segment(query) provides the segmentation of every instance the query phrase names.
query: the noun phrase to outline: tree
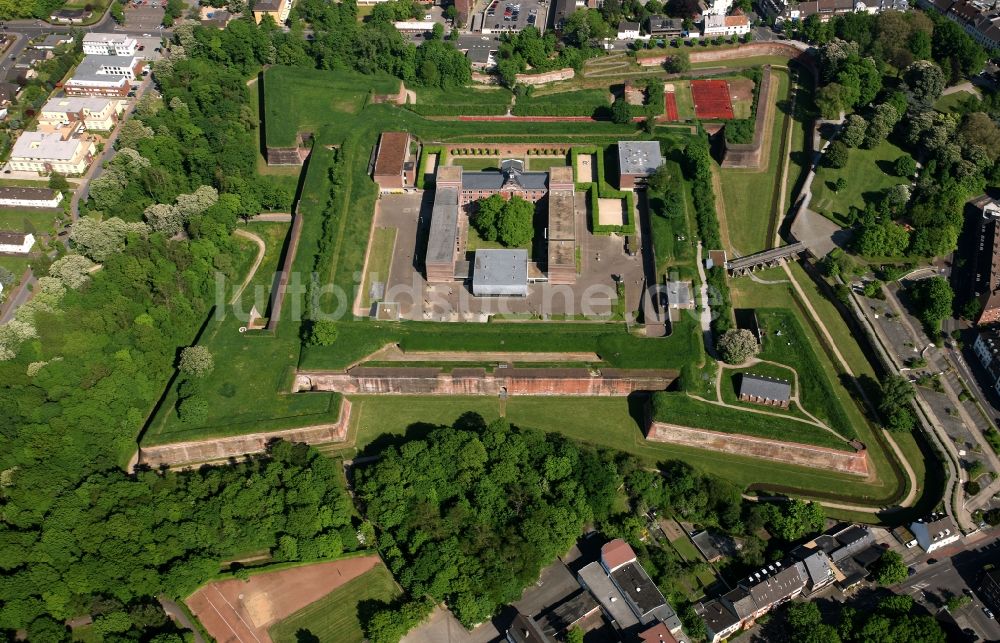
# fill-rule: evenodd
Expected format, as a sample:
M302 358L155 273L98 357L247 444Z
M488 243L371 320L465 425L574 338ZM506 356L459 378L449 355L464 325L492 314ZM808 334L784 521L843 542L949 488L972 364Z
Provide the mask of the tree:
M904 377L897 375L890 375L882 379L881 386L881 396L878 407L879 412L883 419L887 428L893 431L911 431L915 425L916 420L910 405L914 392L912 384Z
M144 209L143 216L152 231L157 232L161 232L170 237L180 232L183 228L184 218L179 209L175 206L167 204L153 204Z
M910 177L916 172L916 163L910 155L904 154L897 158L893 165L894 172L897 176L904 177Z
M928 105L934 102L941 94L946 84L946 80L943 71L934 63L923 59L915 62L905 69L903 75L904 82L910 93L917 102Z
M983 149L990 160L995 162L1000 154L1000 128L988 114L981 112L974 112L966 115L958 129L957 133L966 145L976 145Z
M336 322L329 320L318 320L311 322L309 336L307 342L309 345L330 346L336 341L338 333Z
M566 632L565 643L583 643L584 639L584 633L582 629L578 627L573 627Z
M720 355L725 362L731 364L742 364L759 353L759 347L756 338L749 329L732 329L725 332L718 340L717 347Z
M766 505L765 516L768 531L785 541L791 542L811 533L820 531L823 527L825 516L821 506L815 503L794 499L786 503Z
M843 132L840 138L848 147L856 148L862 144L866 132L868 128L868 122L861 116L857 114L851 114L847 119Z
M662 164L647 178L647 186L650 191L661 194L665 194L668 190L671 184L672 178L671 173L666 164Z
M507 202L504 208L499 221L497 239L507 247L521 247L530 242L534 233L533 219L535 207L533 203L517 196L513 196Z
M886 550L874 565L872 571L875 581L882 586L890 586L901 582L907 578L908 574L907 568L901 556L893 550Z
M498 237L498 229L500 218L506 203L502 196L498 194L494 194L487 198L477 200L475 212L471 220L472 225L483 239L487 241L496 241Z
M847 145L842 140L834 140L827 149L824 155L824 159L827 166L838 169L845 167L848 161L849 149Z
M89 273L95 264L84 256L75 254L68 254L53 262L49 267L48 272L49 276L57 278L63 282L67 288L75 290L83 286L89 279Z
M876 146L886 139L897 123L901 115L896 110L894 106L888 103L883 103L875 107L874 114L869 123L864 139L863 146L870 149Z
M834 188L836 192L840 192L846 188L848 184L844 177L838 177L838 179L836 180Z
M664 69L669 73L680 73L690 70L690 62L689 55L686 49L679 49L671 55L667 57L664 63Z
M612 105L611 110L612 121L617 124L626 124L631 122L632 118L630 108L627 102L621 97L617 97Z
M128 119L123 122L120 127L117 142L120 148L123 147L135 149L141 140L152 138L155 135L153 129L138 119Z
M63 174L54 171L50 174L48 182L48 187L53 190L60 191L65 191L70 189L70 185Z
M185 347L181 352L178 368L181 373L194 377L201 378L207 376L214 368L214 359L211 352L206 346L193 346Z
M918 281L910 289L912 298L917 308L919 317L926 327L936 333L940 328L941 322L952 314L954 293L948 281L944 277L938 276Z

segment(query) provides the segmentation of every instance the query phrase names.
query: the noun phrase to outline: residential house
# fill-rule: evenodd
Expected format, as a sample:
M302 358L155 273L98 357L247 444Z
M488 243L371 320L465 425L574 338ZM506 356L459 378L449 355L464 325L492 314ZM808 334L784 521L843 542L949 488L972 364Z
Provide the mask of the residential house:
M111 96L126 97L143 64L137 57L129 56L87 55L75 71L73 77L64 84L64 91L68 96Z
M658 622L637 633L639 643L678 643L677 639L665 623Z
M15 61L14 67L18 69L34 69L43 61L51 59L54 55L51 50L31 49L22 52Z
M32 233L20 233L16 232L0 231L0 253L28 254L36 241Z
M39 125L55 128L82 123L86 130L97 131L109 131L113 129L125 108L125 102L117 99L91 96L74 97L70 96L52 98L42 106L39 118Z
M745 586L748 590L756 605L757 611L754 619L758 618L778 605L797 597L805 590L808 580L808 574L804 565L799 561L783 569L779 562L752 574L745 582Z
M787 20L796 21L802 21L813 15L817 15L821 21L825 22L834 16L868 10L867 6L859 0L810 0L799 2L792 0L762 0L759 5L763 15L779 24Z
M701 0L699 3L699 7L703 16L710 15L719 15L724 16L729 13L733 3L733 0Z
M618 141L619 176L619 189L633 189L644 184L646 179L663 163L659 142L653 141Z
M42 173L58 172L67 175L76 175L83 174L96 153L96 148L93 142L70 134L58 133L23 132L12 148L9 161L10 169L20 171L32 171Z
M601 548L601 564L614 584L625 598L630 609L641 624L648 625L656 621L665 623L670 631L674 633L680 631L682 626L676 614L638 561L632 548L622 539L614 539Z
M976 324L983 326L1000 322L1000 204L987 196L983 196L972 203L981 209L982 215L979 221L978 245L975 254L975 269L973 281L973 294L979 298L981 311Z
M53 23L70 24L81 24L93 16L93 11L88 9L64 9L55 10L49 17L49 21Z
M655 38L674 39L681 37L684 33L684 23L683 19L677 18L672 18L661 15L653 15L648 18L647 28L650 35Z
M618 24L617 37L618 40L633 40L638 39L641 35L641 30L639 22L622 21Z
M281 25L285 23L288 18L292 4L292 0L257 0L253 5L253 15L256 23L259 24L263 20L265 16L270 16L276 24Z
M695 608L695 612L703 619L706 629L706 637L709 643L717 643L728 638L741 629L741 619L726 605L720 600L713 600L706 603L699 603Z
M800 560L804 566L808 575L808 579L804 594L809 595L815 594L834 582L836 578L831 559L827 553L821 549L816 549Z
M724 557L722 552L717 545L711 533L706 530L702 530L693 535L691 539L698 550L709 564L721 561Z
M791 386L789 381L748 373L740 375L739 394L739 400L766 406L777 406L783 408L788 408L790 403Z
M742 36L750 31L750 24L749 19L746 15L740 14L728 16L712 14L704 17L703 22L702 35L707 38L721 36L725 37L736 36Z
M951 518L944 514L933 514L926 519L919 520L910 524L910 530L916 537L920 546L928 553L930 553L960 540L962 534L955 525Z
M63 199L63 194L59 191L44 187L24 187L2 186L0 190L0 206L24 208L56 208Z
M40 42L33 45L33 49L54 50L58 47L65 45L71 44L74 40L72 36L67 34L49 34Z
M414 185L415 163L410 158L410 135L405 132L381 132L373 172L373 179L379 186L381 192L402 191L405 187Z
M497 50L491 47L487 44L473 44L465 52L471 67L475 71L488 71L492 69L496 66L496 58Z
M86 33L83 39L82 46L84 54L89 55L124 56L135 56L138 46L136 38L124 34L104 33Z
M578 573L578 579L581 585L586 589L597 599L608 618L620 629L627 629L638 625L639 621L626 601L618 587L613 583L604 566L599 562L592 562L581 569Z
M808 573L804 564L800 562L794 562L786 567L777 562L752 574L740 582L737 587L716 600L701 604L696 609L705 623L709 642L716 643L751 625L758 619L775 607L799 596L805 589L808 583Z

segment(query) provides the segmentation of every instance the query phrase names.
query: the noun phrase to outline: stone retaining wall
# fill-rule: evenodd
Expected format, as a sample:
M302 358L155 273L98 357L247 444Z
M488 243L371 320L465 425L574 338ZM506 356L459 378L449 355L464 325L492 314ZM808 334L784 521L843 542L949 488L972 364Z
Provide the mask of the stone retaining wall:
M138 464L156 468L165 465L171 467L198 464L230 459L263 452L271 441L278 439L294 442L304 442L310 444L319 444L345 441L350 417L351 405L345 398L341 403L340 413L336 423L316 425L285 430L224 437L143 447L139 449Z
M788 442L681 426L650 420L647 424L647 440L691 447L780 462L804 467L821 469L867 477L869 473L867 450L863 449L852 452Z
M377 368L357 367L347 372L301 372L296 376L295 391L334 391L344 394L413 395L466 395L585 396L626 396L637 391L665 391L677 376L676 371L627 371L612 369L595 372L582 368L507 368L488 373L483 368L457 368L448 373L438 368L401 367L397 368Z
M571 79L575 76L574 68L569 67L539 74L516 74L516 83L526 85L540 85L552 82Z

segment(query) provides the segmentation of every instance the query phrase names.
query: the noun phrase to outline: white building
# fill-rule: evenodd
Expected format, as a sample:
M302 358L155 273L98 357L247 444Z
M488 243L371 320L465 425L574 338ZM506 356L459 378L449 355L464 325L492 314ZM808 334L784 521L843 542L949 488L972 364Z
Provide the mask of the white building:
M73 73L72 78L65 83L64 89L67 94L73 96L126 96L131 88L131 81L135 80L138 71L141 67L141 61L133 56L87 55Z
M699 5L703 16L712 15L718 15L725 16L730 10L734 0L703 0Z
M750 32L750 23L747 15L734 15L730 16L718 15L709 15L704 18L702 35L705 37L728 36L741 36Z
M82 40L83 52L88 55L131 56L136 54L138 44L136 39L123 34L101 33L87 33Z
M928 519L919 520L910 525L910 530L916 538L920 546L928 553L932 552L958 541L961 537L961 533L950 518L943 514L931 515Z
M57 172L68 175L79 175L84 173L96 152L96 148L93 142L85 139L58 133L24 132L15 143L11 152L9 164L12 170L45 173Z
M56 208L63 199L63 193L49 188L21 187L6 187L0 187L0 206L13 207L44 208Z
M82 123L86 130L109 131L113 129L126 106L126 102L118 99L90 96L75 97L70 96L52 98L42 107L39 118L39 124L55 128Z
M7 232L0 232L0 253L10 253L25 254L29 253L35 242L34 234L28 233Z
M618 40L634 40L640 38L641 32L640 27L640 23L637 22L621 21L618 26L617 37Z

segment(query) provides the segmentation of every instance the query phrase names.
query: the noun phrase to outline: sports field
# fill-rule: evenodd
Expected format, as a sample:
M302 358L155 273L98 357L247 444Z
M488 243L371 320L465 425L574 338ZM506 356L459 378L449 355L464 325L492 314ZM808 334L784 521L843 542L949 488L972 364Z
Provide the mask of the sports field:
M724 80L692 80L690 84L694 107L697 118L705 120L717 120L734 118L728 82Z
M389 571L380 563L365 573L349 581L318 600L271 626L269 632L271 639L278 643L286 641L304 641L309 634L321 643L348 643L364 640L358 616L363 603L370 601L390 602L398 596L400 592Z

